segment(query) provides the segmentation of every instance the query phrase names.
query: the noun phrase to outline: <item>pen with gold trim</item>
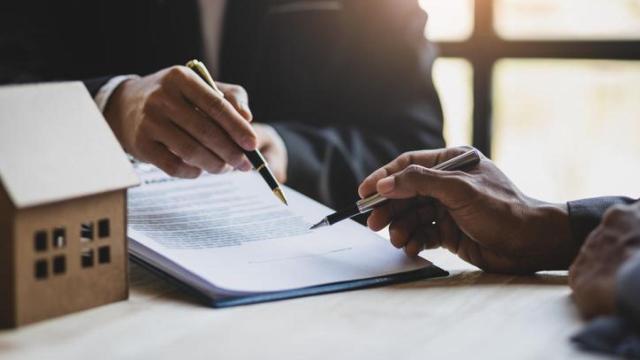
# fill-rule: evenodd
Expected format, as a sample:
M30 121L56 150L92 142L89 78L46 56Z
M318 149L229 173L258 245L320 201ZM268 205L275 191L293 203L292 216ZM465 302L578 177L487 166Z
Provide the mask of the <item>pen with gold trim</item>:
M332 225L339 222L370 211L379 206L383 205L388 199L379 194L375 194L367 198L357 201L356 204L348 208L340 210L326 217L316 224L311 227L311 229L315 229ZM441 163L433 167L434 170L448 171L455 170L460 170L477 165L481 159L480 153L476 150L471 150L463 154Z
M277 198L286 205L288 204L284 192L269 167L265 159L259 150L251 151L244 151L245 155L251 163L256 171L260 173L260 174ZM201 61L193 59L185 65L197 74L220 96L224 97L224 94L220 91L206 67Z

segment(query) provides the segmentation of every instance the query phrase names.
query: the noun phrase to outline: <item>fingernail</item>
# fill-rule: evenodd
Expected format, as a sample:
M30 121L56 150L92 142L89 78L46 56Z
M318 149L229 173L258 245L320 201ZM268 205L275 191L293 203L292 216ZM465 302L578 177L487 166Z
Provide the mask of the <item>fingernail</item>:
M394 176L390 176L379 181L377 185L378 191L381 193L388 193L393 191L395 187L395 178Z

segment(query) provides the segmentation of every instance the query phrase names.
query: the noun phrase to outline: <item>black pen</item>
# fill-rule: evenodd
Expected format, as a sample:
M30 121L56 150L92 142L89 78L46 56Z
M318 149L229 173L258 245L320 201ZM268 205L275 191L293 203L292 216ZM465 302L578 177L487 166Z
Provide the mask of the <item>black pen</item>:
M287 200L282 189L281 189L280 185L271 171L266 161L260 151L256 149L253 151L244 151L244 153L253 166L255 170L259 172L262 177L271 189L276 197L284 204L288 205ZM224 97L224 95L216 85L208 70L202 62L194 59L189 62L185 65L197 74L220 96Z
M367 198L360 200L354 205L348 208L340 210L326 217L316 224L311 227L311 229L315 229L331 225L358 215L366 213L385 203L388 199L379 194L375 194ZM433 167L434 170L450 171L453 170L461 170L478 164L481 160L480 153L476 150L471 150L463 154L441 163Z

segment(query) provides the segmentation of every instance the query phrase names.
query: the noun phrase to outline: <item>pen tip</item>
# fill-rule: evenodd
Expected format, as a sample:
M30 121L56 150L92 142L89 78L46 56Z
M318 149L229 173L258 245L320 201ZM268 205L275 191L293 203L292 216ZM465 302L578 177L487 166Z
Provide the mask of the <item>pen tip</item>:
M310 230L314 230L328 225L327 220L326 218L324 219L318 223L310 227Z
M283 191L279 187L275 189L273 189L274 196L275 195L283 204L288 206L288 203Z

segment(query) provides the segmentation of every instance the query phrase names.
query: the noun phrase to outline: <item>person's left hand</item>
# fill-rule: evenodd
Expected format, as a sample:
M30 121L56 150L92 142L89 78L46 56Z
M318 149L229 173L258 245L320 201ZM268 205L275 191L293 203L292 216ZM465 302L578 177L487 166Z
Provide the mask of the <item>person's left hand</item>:
M573 291L573 297L580 311L585 317L590 318L595 316L613 313L616 305L616 280L617 272L626 261L635 254L640 253L640 201L632 205L618 205L611 208L606 212L600 225L590 234L570 269L569 278L569 283Z
M257 135L258 144L258 148L266 159L274 175L279 182L283 184L286 182L287 178L288 154L284 141L274 128L269 125L262 123L254 123L253 128Z

